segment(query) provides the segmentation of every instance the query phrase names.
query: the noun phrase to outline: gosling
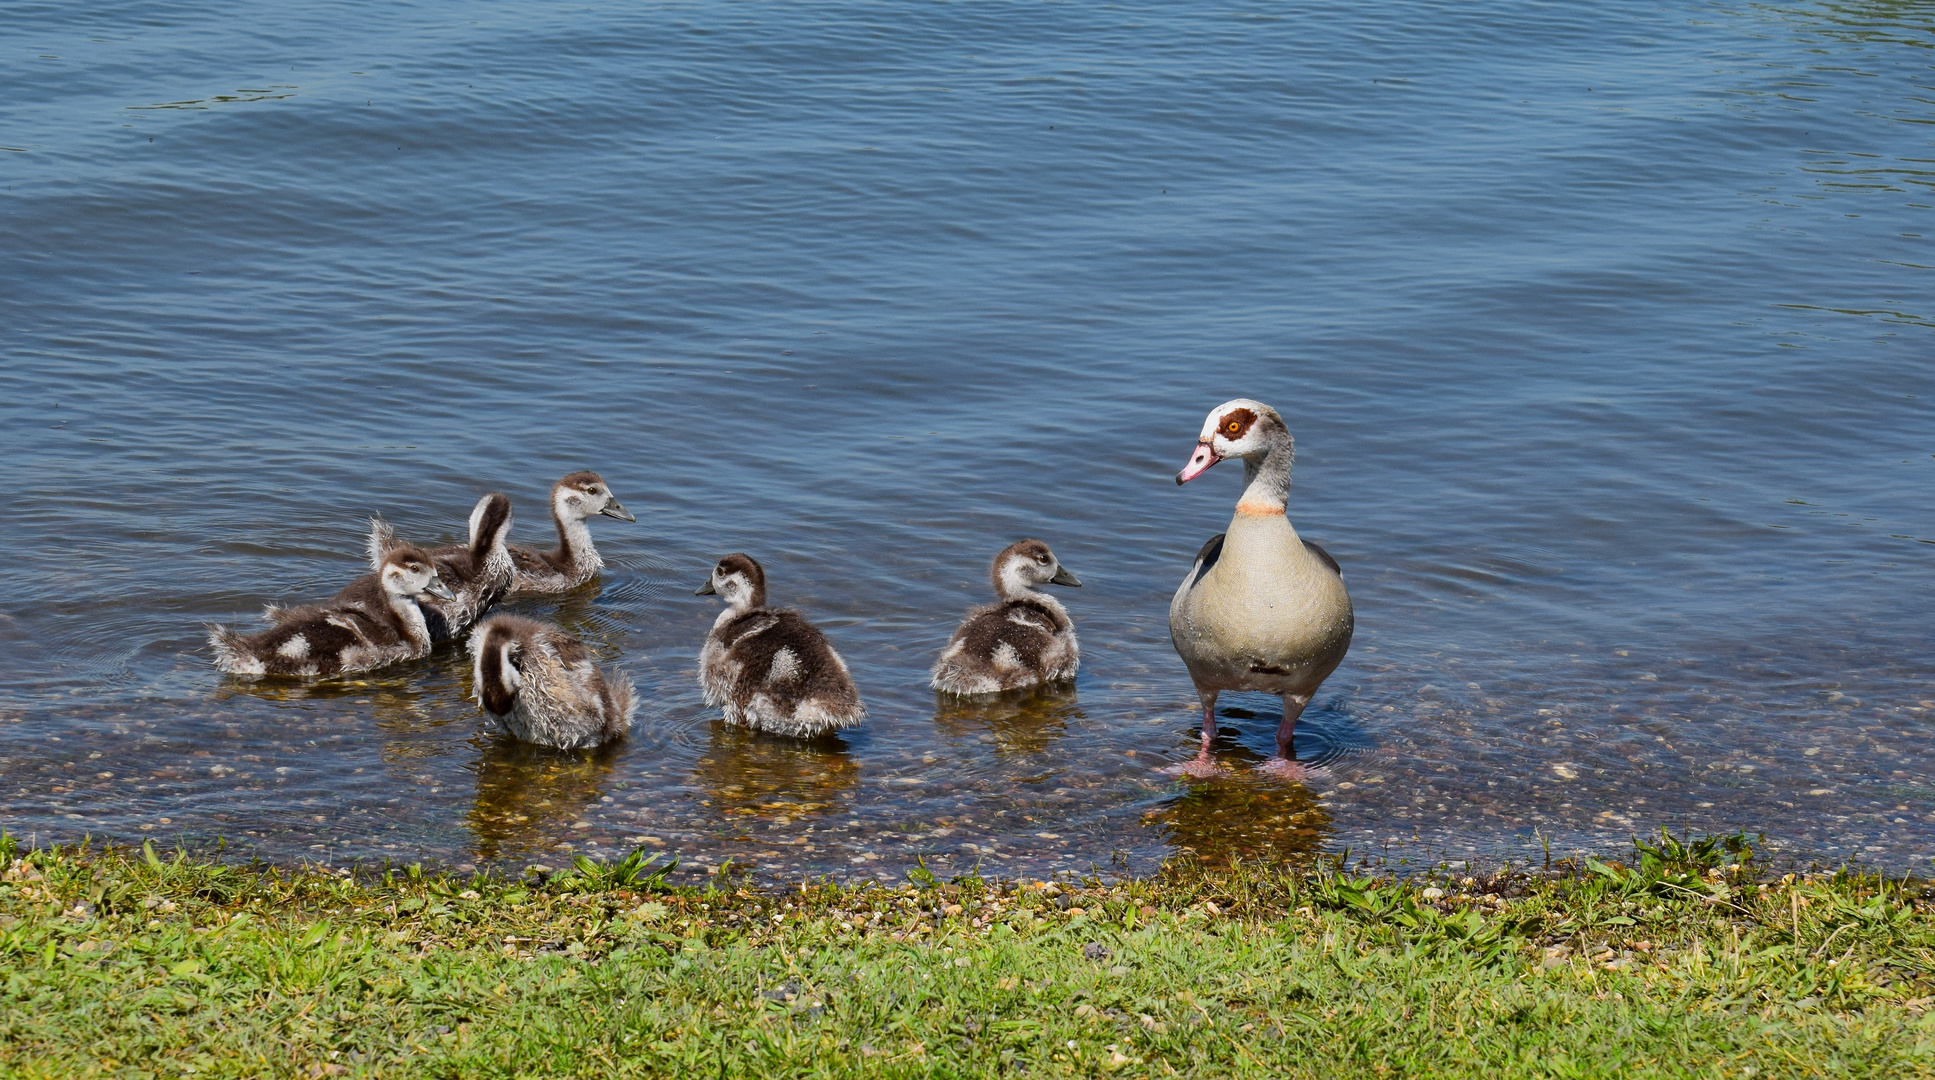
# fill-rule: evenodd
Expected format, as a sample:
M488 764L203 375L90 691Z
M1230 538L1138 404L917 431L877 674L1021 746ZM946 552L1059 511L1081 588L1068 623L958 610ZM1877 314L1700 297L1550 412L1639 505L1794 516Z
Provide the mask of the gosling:
M469 517L467 542L427 549L442 581L452 594L451 600L424 602L423 607L433 641L449 641L465 633L487 610L509 592L515 576L512 560L506 541L513 517L509 496L495 492L480 498ZM380 566L384 553L397 544L392 527L380 516L373 516L368 541L369 556L373 567Z
M726 722L776 734L810 739L859 724L866 714L846 664L821 632L796 611L768 609L764 570L748 555L737 553L723 557L696 595L719 594L728 606L715 622L700 656L700 682L707 705L721 708Z
M267 675L326 677L364 671L428 655L433 644L422 606L425 597L448 600L453 596L440 580L429 554L414 546L398 545L385 553L379 571L359 577L325 604L266 609L265 616L273 625L253 635L242 635L224 626L210 626L209 639L218 668L232 675L252 678Z
M591 539L586 519L601 515L633 523L637 519L618 502L597 472L583 471L567 475L553 484L550 507L559 538L559 546L547 552L515 545L509 550L515 569L513 592L556 593L569 591L591 580L604 565Z
M999 603L970 611L933 667L931 685L939 691L965 695L991 693L1074 679L1079 667L1079 648L1072 621L1061 602L1035 588L1047 584L1079 587L1080 581L1060 565L1047 543L1026 538L1007 547L992 561L991 578Z
M603 673L594 665L585 644L556 625L507 615L496 615L476 627L469 638L477 700L505 732L520 741L562 749L591 748L624 737L631 728L636 707L633 684L624 672Z

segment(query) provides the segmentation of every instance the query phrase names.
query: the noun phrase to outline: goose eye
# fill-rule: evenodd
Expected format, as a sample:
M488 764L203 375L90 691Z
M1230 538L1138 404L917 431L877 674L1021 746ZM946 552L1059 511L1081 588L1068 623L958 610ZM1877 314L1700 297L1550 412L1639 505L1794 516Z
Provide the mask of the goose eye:
M1225 428L1226 432L1232 435L1238 433L1241 429L1241 424L1236 421L1231 421L1225 424Z

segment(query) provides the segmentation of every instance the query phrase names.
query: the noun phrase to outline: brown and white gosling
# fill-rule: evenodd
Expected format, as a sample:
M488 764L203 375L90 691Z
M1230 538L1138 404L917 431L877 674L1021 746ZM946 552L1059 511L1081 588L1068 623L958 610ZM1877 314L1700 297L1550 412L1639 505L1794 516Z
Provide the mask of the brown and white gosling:
M1289 779L1303 775L1294 757L1294 732L1298 718L1323 681L1345 657L1353 634L1353 608L1338 564L1325 550L1299 536L1285 516L1295 443L1277 411L1250 399L1235 399L1208 414L1189 464L1175 477L1180 486L1229 456L1245 462L1245 489L1227 531L1207 541L1174 596L1169 619L1172 641L1192 676L1203 710L1201 748L1196 760L1168 771L1195 776L1214 775L1218 770L1211 758L1217 696L1223 690L1263 691L1281 696L1284 711L1276 737L1276 753L1262 769Z
M586 519L602 515L633 523L637 519L622 506L596 472L578 471L558 480L551 490L551 510L560 540L557 547L548 552L515 545L510 550L515 572L513 592L555 593L569 591L591 580L604 565L592 542Z
M368 670L427 655L433 644L420 603L426 598L450 599L429 555L416 547L401 544L386 552L378 571L357 578L327 603L265 610L271 628L246 636L219 625L208 628L217 668L234 675L248 677L271 675L325 677Z
M846 665L821 632L796 611L767 609L765 574L757 561L737 552L721 559L696 595L719 594L728 606L716 620L700 656L700 681L706 703L722 709L726 722L776 734L810 738L859 724L866 714Z
M1026 538L1007 547L992 561L991 578L999 603L969 611L932 670L932 688L957 694L983 694L1073 679L1079 666L1079 648L1072 621L1061 602L1035 588L1050 584L1079 587L1080 581L1060 565L1047 543Z
M508 615L496 615L476 627L469 640L477 700L509 735L523 742L564 749L591 748L623 737L631 728L636 707L633 685L624 672L603 673L595 666L585 644L557 626Z
M509 496L493 492L480 498L469 517L467 542L425 549L435 564L441 581L452 595L450 600L429 600L422 604L433 641L441 642L461 636L493 605L509 591L515 574L506 541L513 518ZM391 526L380 516L371 517L367 551L373 568L380 565L386 552L398 544Z

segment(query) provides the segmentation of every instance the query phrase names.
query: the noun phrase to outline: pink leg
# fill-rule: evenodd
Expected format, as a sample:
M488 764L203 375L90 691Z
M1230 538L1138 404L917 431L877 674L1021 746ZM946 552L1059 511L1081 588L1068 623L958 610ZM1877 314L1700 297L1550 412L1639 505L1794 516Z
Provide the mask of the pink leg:
M1217 729L1214 710L1218 692L1214 690L1203 691L1199 687L1199 696L1203 703L1203 714L1199 755L1190 762L1165 768L1159 771L1167 775L1197 778L1208 778L1224 774L1225 770L1216 764L1212 756L1212 751Z
M1285 694L1283 698L1283 714L1276 737L1276 754L1259 768L1262 772L1286 780L1304 780L1311 772L1296 761L1294 749L1294 735L1296 724L1309 700L1308 696Z

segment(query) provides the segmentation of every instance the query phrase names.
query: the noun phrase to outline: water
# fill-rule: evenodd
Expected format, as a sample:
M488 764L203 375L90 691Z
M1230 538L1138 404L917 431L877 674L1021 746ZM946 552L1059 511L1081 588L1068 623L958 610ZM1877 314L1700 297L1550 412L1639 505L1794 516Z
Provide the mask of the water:
M688 875L728 861L772 878L897 876L920 855L938 872L1029 874L1352 848L1441 857L1618 848L1637 829L1760 830L1792 857L1911 868L1935 858L1931 654L1935 641L1935 306L1935 7L1925 3L947 5L10 3L0 21L0 419L0 534L10 555L0 622L0 823L35 838L211 843L264 858L521 866L644 846L682 853ZM593 524L610 567L598 588L513 609L563 620L636 678L647 702L635 738L601 755L522 750L491 733L452 652L336 685L234 684L211 669L201 625L250 621L262 603L325 596L355 572L369 512L426 541L455 537L479 493L512 493L523 543L542 540L548 483L577 467L599 469L640 522ZM1192 752L1195 697L1166 637L1166 603L1198 546L1228 520L1240 473L1228 466L1181 490L1171 482L1210 407L1240 394L1282 409L1300 446L1291 519L1343 562L1359 615L1355 647L1305 716L1298 750L1326 772L1300 788L1247 773L1271 748L1273 698L1225 696L1227 781L1184 785L1152 772ZM698 700L693 658L717 607L690 594L717 556L737 549L767 564L775 601L807 610L852 663L872 718L844 739L805 746L726 730ZM1085 586L1067 595L1086 649L1075 692L988 703L937 702L924 673L1002 545L1027 534L1048 540Z

